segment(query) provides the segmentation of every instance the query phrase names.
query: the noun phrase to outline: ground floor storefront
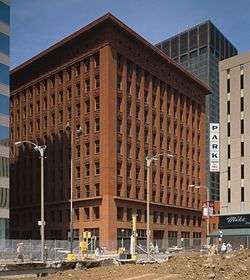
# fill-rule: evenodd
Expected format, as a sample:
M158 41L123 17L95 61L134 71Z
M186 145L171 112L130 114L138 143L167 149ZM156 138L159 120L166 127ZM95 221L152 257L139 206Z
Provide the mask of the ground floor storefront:
M231 215L223 215L219 216L219 229L216 231L212 232L209 236L211 237L211 241L214 243L230 243L234 249L243 248L250 248L250 214L233 214Z

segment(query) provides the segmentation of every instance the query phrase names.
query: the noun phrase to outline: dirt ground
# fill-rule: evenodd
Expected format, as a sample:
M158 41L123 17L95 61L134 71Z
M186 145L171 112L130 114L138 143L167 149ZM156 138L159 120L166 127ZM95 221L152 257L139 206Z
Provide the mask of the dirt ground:
M209 280L213 279L218 280L250 280L250 251L245 250L237 252L223 256L202 256L197 253L183 253L171 258L169 261L159 264L150 264L144 265L140 264L134 265L118 265L81 270L70 270L45 277L40 279L47 280L114 280L184 280ZM37 278L25 278L28 280L37 280Z

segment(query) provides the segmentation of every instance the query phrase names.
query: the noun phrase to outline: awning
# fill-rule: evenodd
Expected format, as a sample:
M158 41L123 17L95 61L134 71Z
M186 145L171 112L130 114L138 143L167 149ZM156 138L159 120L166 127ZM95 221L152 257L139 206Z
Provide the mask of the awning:
M239 228L235 229L235 228L233 229L221 229L222 233L223 231L223 236L250 236L250 228ZM209 234L209 237L219 237L220 235L220 230L216 231L215 231Z

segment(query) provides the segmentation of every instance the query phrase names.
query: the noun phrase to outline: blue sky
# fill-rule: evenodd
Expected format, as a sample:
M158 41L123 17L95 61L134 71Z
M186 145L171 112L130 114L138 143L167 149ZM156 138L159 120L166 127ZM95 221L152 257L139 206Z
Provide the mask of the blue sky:
M152 43L156 43L205 20L210 19L238 49L241 52L250 50L250 18L249 14L250 6L250 0L154 0L11 0L11 68L15 67L68 35L108 12L113 14L146 39Z

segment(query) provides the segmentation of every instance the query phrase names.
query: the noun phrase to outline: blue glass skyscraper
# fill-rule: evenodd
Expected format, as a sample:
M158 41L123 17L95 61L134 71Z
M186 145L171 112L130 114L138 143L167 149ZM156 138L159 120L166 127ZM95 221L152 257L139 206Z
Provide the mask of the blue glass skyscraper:
M0 0L0 239L4 239L7 237L8 233L9 207L9 149L8 145L9 131L9 39L10 29L9 25L10 19L10 0Z

